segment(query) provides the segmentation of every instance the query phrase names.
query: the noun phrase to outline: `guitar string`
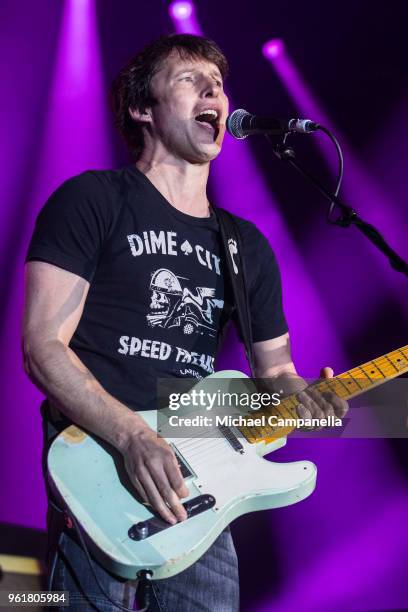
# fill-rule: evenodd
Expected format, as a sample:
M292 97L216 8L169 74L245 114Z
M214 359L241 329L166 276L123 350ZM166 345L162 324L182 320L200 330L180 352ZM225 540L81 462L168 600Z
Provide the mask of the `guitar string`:
M196 457L201 454L201 449L203 446L207 448L212 449L214 445L208 446L208 438L214 439L221 444L223 448L229 448L223 443L227 441L224 437L220 438L220 433L216 434L214 429L208 432L208 427L202 426L199 430L207 431L207 433L201 435L199 439L187 439L187 441L176 445L177 448L183 449L183 453L187 454L191 457ZM326 383L332 389L336 381L340 381L349 375L354 381L354 377L350 373L360 369L367 377L367 382L364 388L368 388L377 382L382 379L372 379L363 371L363 367L372 368L369 361L367 363L347 371L331 379L321 381L317 384ZM395 365L388 355L383 356L373 360L375 366L376 363L383 365L387 364L389 369L388 361L395 369L395 371L400 372L399 366L402 369L406 368L405 357L402 351L407 350L404 346L403 349L398 349L392 353L400 352L405 359L396 359L398 366ZM203 458L212 453L212 450L201 455ZM384 383L387 379L379 368L377 368L384 377ZM289 405L289 410L295 408ZM269 405L266 409L271 409ZM199 451L194 453L191 451ZM244 413L247 415L251 413Z

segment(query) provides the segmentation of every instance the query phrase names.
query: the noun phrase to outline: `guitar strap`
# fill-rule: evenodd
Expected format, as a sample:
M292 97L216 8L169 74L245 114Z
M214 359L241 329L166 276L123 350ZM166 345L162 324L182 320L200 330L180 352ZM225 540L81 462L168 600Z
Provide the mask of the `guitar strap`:
M255 372L254 357L252 343L252 332L248 290L246 279L246 273L243 254L242 238L237 224L233 217L230 213L223 209L212 206L218 221L225 255L225 260L227 264L228 276L230 280L241 334L244 342L246 356L250 367L251 375L255 378Z

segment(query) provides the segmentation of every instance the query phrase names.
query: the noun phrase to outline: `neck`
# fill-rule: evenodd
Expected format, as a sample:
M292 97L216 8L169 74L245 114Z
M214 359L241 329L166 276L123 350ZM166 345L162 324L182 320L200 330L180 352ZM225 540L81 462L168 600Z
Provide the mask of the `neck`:
M194 164L168 156L160 156L144 153L136 163L136 167L146 176L171 205L180 211L196 217L208 217L210 213L209 204L206 191L209 171L209 162L202 164Z

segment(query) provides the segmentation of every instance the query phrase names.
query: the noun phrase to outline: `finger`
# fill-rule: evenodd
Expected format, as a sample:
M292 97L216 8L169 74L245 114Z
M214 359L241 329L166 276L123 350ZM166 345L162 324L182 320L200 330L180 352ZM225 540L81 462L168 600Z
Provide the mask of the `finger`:
M335 415L340 418L344 417L348 411L349 407L347 402L335 394L331 393L327 393L326 396L331 396L328 399L332 405L334 410Z
M152 461L148 467L150 471L150 474L153 479L159 493L161 497L170 508L178 520L181 521L187 519L187 514L185 509L180 501L180 499L176 492L171 487L165 468L166 463L163 463L162 460L157 459Z
M315 402L310 393L309 388L301 393L302 398L305 405L308 410L311 414L312 419L320 419L324 418L324 413L321 409L319 405ZM311 430L319 431L323 428L321 425L313 425Z
M184 507L180 501L179 497L175 491L169 487L168 487L162 495L167 503L170 507L172 511L176 516L179 521L185 521L188 517L187 513Z
M298 398L299 397L306 408L311 414L313 418L317 418L319 419L324 417L324 413L322 411L320 407L314 400L309 389L307 389L299 394Z
M297 403L296 409L299 417L303 419L311 419L312 417L312 415L305 405L301 403L299 403L298 405Z
M139 479L146 492L149 502L154 510L166 521L174 525L177 521L177 518L169 508L160 493L148 469L145 466L140 469Z
M185 483L176 457L174 456L174 462L166 462L164 466L171 487L177 494L179 498L187 497L189 494L188 488Z
M322 394L315 389L311 389L310 392L315 402L319 407L323 413L324 417L334 416L334 409L330 401L333 394L330 393Z
M320 378L331 378L334 376L334 372L332 368L328 367L325 367L321 369L320 374Z
M308 409L302 404L297 404L296 408L298 415L301 419L307 420L312 418L312 415ZM305 425L302 426L298 428L301 431L313 431L313 427L309 427Z
M136 490L140 498L142 503L148 503L148 497L144 488L136 476L131 479L132 483Z

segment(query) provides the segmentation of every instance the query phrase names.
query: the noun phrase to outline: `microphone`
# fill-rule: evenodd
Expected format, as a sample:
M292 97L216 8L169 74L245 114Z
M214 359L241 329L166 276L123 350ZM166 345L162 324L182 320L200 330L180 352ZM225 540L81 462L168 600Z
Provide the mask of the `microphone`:
M226 128L229 134L237 139L243 139L252 134L267 134L281 136L291 132L302 133L310 133L316 131L320 126L316 123L308 119L295 119L283 120L271 117L261 117L253 115L243 109L238 109L229 115L226 121Z

